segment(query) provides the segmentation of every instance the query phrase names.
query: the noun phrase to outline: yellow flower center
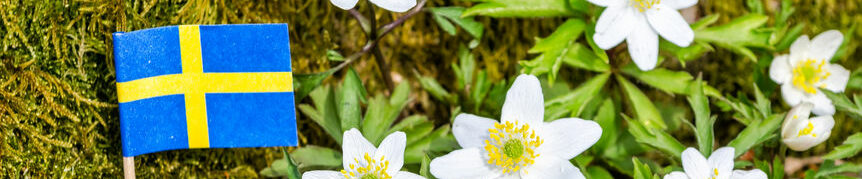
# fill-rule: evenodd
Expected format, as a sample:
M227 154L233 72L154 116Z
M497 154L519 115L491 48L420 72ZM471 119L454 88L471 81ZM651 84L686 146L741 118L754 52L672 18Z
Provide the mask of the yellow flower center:
M650 9L655 6L659 4L660 4L661 0L632 0L628 2L630 2L630 5L636 8L641 12L643 12L646 10Z
M712 178L713 179L715 179L719 174L718 170L716 169L718 168L714 168L714 174Z
M534 130L531 130L528 124L519 125L518 123L507 122L503 124L497 123L493 128L489 129L491 140L485 140L486 144L485 149L488 153L489 158L488 163L497 165L502 168L504 173L515 172L524 167L533 164L535 158L539 156L535 151L544 141L536 135Z
M798 62L792 71L793 76L792 81L794 86L808 93L812 94L816 94L817 90L816 91L815 85L822 80L823 80L830 76L831 74L823 68L826 63L825 60L817 60L810 59ZM820 88L825 87L821 85Z
M799 131L797 137L811 134L814 137L816 137L816 134L812 132L814 128L814 126L812 122L808 121L808 123L806 127L800 130Z
M392 178L386 171L389 165L389 161L385 160L385 156L381 156L379 160L374 159L366 152L361 160L365 162L366 166L356 167L354 163L349 165L351 171L341 170L342 175L347 179L390 179ZM355 164L361 164L360 159L354 158Z

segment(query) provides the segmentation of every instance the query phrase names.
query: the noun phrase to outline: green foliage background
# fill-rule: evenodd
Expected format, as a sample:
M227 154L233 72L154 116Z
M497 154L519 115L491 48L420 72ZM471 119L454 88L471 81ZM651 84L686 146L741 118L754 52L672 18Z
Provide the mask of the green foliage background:
M346 54L359 51L365 39L358 24L347 12L333 6L326 0L246 1L184 1L30 0L20 1L2 0L0 4L0 47L0 123L0 178L115 177L122 173L118 112L110 33L179 24L289 23L290 27L291 48L295 73L322 72L334 63L326 59L326 50L336 50ZM454 81L449 64L457 61L457 46L473 38L465 33L452 36L441 30L427 12L410 19L383 40L383 54L392 62L394 80L415 79L414 72L433 77L444 86ZM170 151L136 157L137 174L144 177L255 177L259 171L281 156L277 148L257 148L253 149L221 149ZM487 29L474 52L480 68L487 69L490 80L497 81L517 74L517 61L531 58L526 51L535 44L534 37L545 37L566 19L560 18L544 18L524 19L476 17ZM724 93L752 91L753 78L748 78L757 64L725 49L718 48L700 59L691 61L683 69L678 63L665 61L665 67L704 74L704 81ZM845 29L855 23L862 22L862 3L858 0L793 0L796 10L789 23L807 23L803 33L812 36L829 29ZM439 126L449 122L449 107L436 103L419 87L418 80L411 80L412 100L402 114L425 114ZM700 1L698 14L721 14L718 25L747 13L745 1ZM387 93L373 60L367 55L354 64L370 93ZM299 116L300 143L339 148L323 131L304 116ZM847 136L858 130L858 120L840 120L827 143L802 154L820 153L841 143ZM862 27L846 33L853 36L847 60L836 62L855 72L862 54L856 52L862 38ZM672 103L684 104L684 98L670 96L657 90L649 90L645 93L659 105ZM559 78L576 84L587 79L588 72L564 67ZM728 128L716 130L718 143L725 143L742 128L725 119ZM431 0L427 6L436 7L470 4L460 1ZM399 14L377 11L378 18L385 22L395 19ZM771 12L770 0L765 0L767 14ZM625 54L624 50L613 50L608 53ZM694 138L680 138L692 145ZM776 100L778 93L766 93ZM360 3L361 8L371 7ZM337 80L331 77L326 83ZM780 100L772 104L783 104Z

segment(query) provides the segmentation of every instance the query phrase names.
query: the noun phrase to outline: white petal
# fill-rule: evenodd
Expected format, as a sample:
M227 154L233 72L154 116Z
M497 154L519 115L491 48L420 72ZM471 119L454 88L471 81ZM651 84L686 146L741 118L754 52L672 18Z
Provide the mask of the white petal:
M596 32L593 37L596 45L605 50L615 47L623 41L629 35L632 30L631 25L633 25L634 11L628 6L610 6L603 11L596 24Z
M795 106L789 111L784 120L782 126L782 133L781 131L782 138L795 137L798 124L805 121L809 118L810 112L813 107L812 103L805 102Z
M597 142L601 136L602 130L598 123L577 118L564 118L546 124L541 136L545 142L539 149L541 155L549 155L563 159L571 159L589 148Z
M477 116L470 114L463 113L456 116L454 121L452 129L453 134L456 140L462 148L470 148L474 147L481 148L485 146L485 141L488 140L490 135L488 130L492 128L497 121L490 119Z
M522 74L517 77L512 86L508 91L506 97L502 110L501 119L502 123L507 122L515 123L516 121L520 124L530 124L531 128L538 127L543 122L544 114L544 102L542 90L539 80L535 76Z
M662 4L677 10L687 8L697 4L698 0L665 0Z
M805 96L804 97L804 92L796 88L790 83L785 83L781 85L781 94L784 100L784 102L790 106L794 106L800 103Z
M628 50L634 62L641 70L646 71L654 69L657 63L658 49L658 36L654 30L650 26L643 15L638 15L635 25L634 29L638 29L632 31L627 38Z
M379 7L380 7L387 10L395 12L405 12L410 9L414 7L417 3L416 0L371 0L369 1L373 3Z
M430 164L430 170L431 174L438 178L445 179L479 178L494 178L499 176L501 171L497 170L494 166L487 164L487 156L483 154L479 148L467 148L465 149L456 150L446 155L433 159Z
M343 155L343 167L345 170L349 169L350 164L354 164L358 167L367 165L363 159L364 155L367 154L370 156L374 155L376 149L357 129L353 128L344 133L343 138L343 143L342 147ZM356 163L356 159L360 161L360 163Z
M354 8L357 3L360 0L330 0L331 3L336 6L342 9L347 10Z
M812 118L810 120L814 126L814 128L811 132L817 135L814 140L815 146L827 140L831 134L831 130L832 130L835 124L835 122L832 116L820 116Z
M598 6L605 7L611 6L620 5L625 3L625 0L586 0L589 2Z
M694 38L694 33L689 25L677 10L673 9L661 4L660 4L645 12L647 18L652 28L661 36L671 42L681 47L686 47L690 45Z
M810 45L809 54L811 58L815 59L830 60L843 42L843 36L840 31L836 30L830 30L820 34L812 39Z
M774 58L770 66L769 73L771 79L778 84L782 84L788 82L792 79L792 70L788 61L788 55L782 55Z
M801 57L807 56L808 50L809 52L809 47L810 41L808 36L806 35L802 35L794 41L790 48L790 52L791 56L803 56ZM796 64L792 61L797 59L791 58L790 64L792 65Z
M791 150L798 151L804 151L809 149L814 146L816 145L814 143L813 145L813 140L807 139L805 138L808 136L802 136L798 137L794 137L783 139L782 140Z
M409 172L402 171L398 171L393 177L393 179L424 179L426 178L419 175Z
M758 169L757 169L747 171L741 170L734 170L732 175L731 178L736 179L767 179L768 177L766 173Z
M716 172L714 171L716 168L719 174L719 177L716 177L722 179L730 176L732 170L734 165L735 148L731 147L722 147L713 152L709 158L708 157L708 162L711 166L710 171Z
M303 173L302 178L303 179L340 179L345 177L339 172L331 171L320 170L316 170L314 171L310 171Z
M849 80L850 72L841 65L833 64L827 64L827 71L831 74L827 78L822 81L823 87L828 90L839 93L844 91Z
M387 169L386 173L392 174L400 170L404 163L404 153L406 146L406 136L404 132L398 131L387 136L381 143L378 149L374 154L373 159L378 160L382 158L390 163Z
M712 170L706 158L697 150L690 147L683 151L681 158L682 158L683 168L686 174L691 178L706 178L712 176L711 171Z
M688 179L688 177L685 173L677 171L674 171L664 176L663 179Z
M805 99L805 101L810 102L814 104L814 109L813 107L812 113L822 116L823 115L833 115L835 112L835 107L832 103L832 102L824 93L817 89L817 93Z
M567 160L558 158L553 156L540 155L536 160L534 164L525 168L522 174L522 178L527 179L584 179L585 177L580 171L580 170Z

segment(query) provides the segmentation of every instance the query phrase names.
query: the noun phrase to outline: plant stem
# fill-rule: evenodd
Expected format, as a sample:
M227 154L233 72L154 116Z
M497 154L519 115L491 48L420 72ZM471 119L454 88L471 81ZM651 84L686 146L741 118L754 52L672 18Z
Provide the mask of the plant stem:
M384 83L388 89L392 90L394 89L394 85L391 78L389 65L383 55L379 47L375 46L376 47L372 47L374 58L380 72L380 74L383 79ZM377 28L372 28L370 32L366 34L369 41L374 40L379 42L382 41L382 35L377 35ZM376 27L377 21L375 12L371 2L370 1L366 1L370 8L369 7L370 17L371 15L370 21L371 27Z

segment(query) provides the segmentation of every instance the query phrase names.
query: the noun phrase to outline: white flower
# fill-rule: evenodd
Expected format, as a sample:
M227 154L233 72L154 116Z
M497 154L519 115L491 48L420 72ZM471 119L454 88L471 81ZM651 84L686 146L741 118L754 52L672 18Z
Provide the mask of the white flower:
M767 179L767 174L758 169L746 171L742 170L733 170L734 162L734 155L735 149L731 147L722 147L712 153L707 160L697 149L689 148L682 152L682 164L685 172L674 171L664 176L664 179L739 179Z
M584 178L583 174L569 160L586 150L598 141L601 135L601 128L596 122L573 118L567 118L556 120L552 122L544 122L544 102L541 87L539 81L535 76L527 75L519 75L507 93L505 102L502 109L501 122L469 114L462 114L457 116L453 125L453 133L457 141L462 148L435 159L430 164L430 171L435 177L446 179L530 178L553 179L560 178Z
M677 10L695 5L698 0L587 0L599 6L607 7L598 19L593 39L600 48L607 50L626 40L628 45L628 50L635 64L642 70L650 70L656 67L659 49L659 42L658 35L679 46L686 47L690 45L694 38L694 33L688 24Z
M800 37L791 45L789 55L782 55L775 58L771 64L769 74L772 80L781 85L781 91L784 101L791 106L795 106L803 102L809 102L814 104L813 113L819 115L831 115L835 113L835 108L830 100L821 92L821 88L835 92L843 92L849 79L850 72L842 66L835 64L830 64L829 61L838 49L843 40L843 36L838 30L831 30L822 33L810 41L808 37L804 35Z
M374 4L384 9L395 12L405 12L413 7L417 4L416 0L369 0ZM342 9L347 10L351 9L355 7L359 0L329 0L332 4Z
M810 112L813 107L812 103L803 102L789 111L782 125L782 140L791 150L802 151L807 150L827 140L831 134L831 130L834 126L835 122L832 116L820 116L808 119Z
M343 136L343 144L342 148L343 154L343 168L340 172L319 170L307 172L303 174L302 178L307 179L334 179L338 178L357 179L424 179L424 177L405 171L400 171L403 165L404 153L406 145L406 135L402 132L395 132L387 136L381 143L377 149L366 139L362 135L357 129L353 128L345 132Z

